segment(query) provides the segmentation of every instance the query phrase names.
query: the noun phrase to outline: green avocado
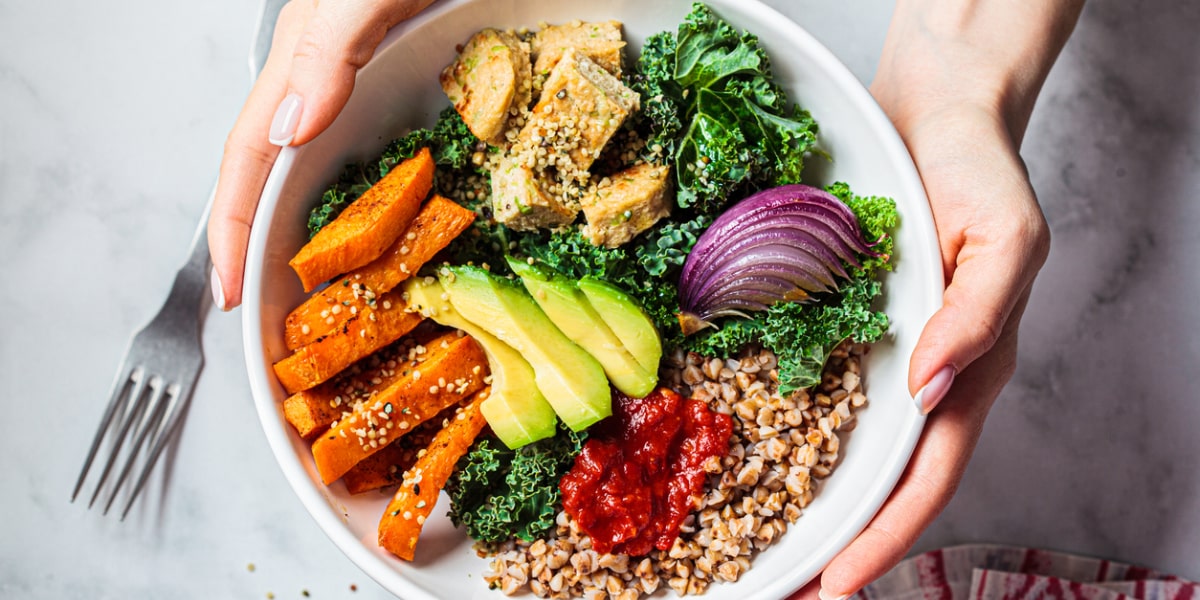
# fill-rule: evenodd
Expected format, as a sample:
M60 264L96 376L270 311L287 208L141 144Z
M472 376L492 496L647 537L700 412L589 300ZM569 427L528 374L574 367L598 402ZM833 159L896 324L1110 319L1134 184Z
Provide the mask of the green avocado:
M602 367L593 357L565 336L546 315L520 283L494 275L483 269L469 265L439 268L439 276L453 306L462 316L506 343L519 353L533 368L537 386L562 421L574 431L580 431L610 415L612 411L610 388Z
M406 282L403 289L409 308L440 324L462 330L478 342L487 355L491 376L491 394L480 404L480 409L494 432L504 444L513 449L554 435L557 421L555 412L537 387L533 368L516 350L458 313L448 300L449 296L439 280L431 278L413 278Z
M526 288L551 321L571 340L588 352L600 363L613 386L628 396L639 398L647 396L657 385L657 369L647 371L627 349L573 281L550 271L509 257L510 268L520 277Z
M659 333L653 322L634 299L619 288L605 281L587 276L578 281L578 286L592 306L628 351L647 372L657 375L663 350Z

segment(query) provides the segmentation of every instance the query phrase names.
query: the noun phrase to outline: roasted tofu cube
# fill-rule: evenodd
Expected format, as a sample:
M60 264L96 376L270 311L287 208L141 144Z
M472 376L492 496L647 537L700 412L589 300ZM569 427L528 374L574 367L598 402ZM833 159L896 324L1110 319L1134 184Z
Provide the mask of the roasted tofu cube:
M532 100L532 74L528 44L509 33L488 28L473 35L453 62L444 69L440 77L442 88L474 136L493 145L502 146L506 143L505 133L510 124L510 109L524 110Z
M568 48L572 48L588 57L607 71L619 78L622 71L622 51L626 44L622 37L621 29L622 25L619 21L612 21L589 23L576 21L566 24L549 26L537 32L531 43L534 77L546 77Z
M639 163L607 178L585 194L581 202L587 223L582 232L592 244L615 248L628 242L662 218L669 215L672 202L670 191L670 167L649 163Z
M585 181L589 175L588 170L605 145L626 119L639 105L638 94L584 55L568 47L552 70L528 119L518 135L516 147L518 151L533 155L555 169L561 181Z
M579 211L578 204L566 202L547 191L553 184L544 175L525 164L517 157L507 156L500 159L491 174L493 215L496 220L515 230L531 231L542 228L557 228L573 223Z

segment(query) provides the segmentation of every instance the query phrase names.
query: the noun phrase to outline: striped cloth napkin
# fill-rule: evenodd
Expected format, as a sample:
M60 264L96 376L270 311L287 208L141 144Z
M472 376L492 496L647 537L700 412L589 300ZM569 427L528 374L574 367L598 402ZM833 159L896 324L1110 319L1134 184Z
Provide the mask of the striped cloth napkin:
M887 574L853 596L853 600L1044 600L1169 600L1200 599L1200 584L1142 567L1111 561L1042 550L993 545L965 545L932 551L905 560Z

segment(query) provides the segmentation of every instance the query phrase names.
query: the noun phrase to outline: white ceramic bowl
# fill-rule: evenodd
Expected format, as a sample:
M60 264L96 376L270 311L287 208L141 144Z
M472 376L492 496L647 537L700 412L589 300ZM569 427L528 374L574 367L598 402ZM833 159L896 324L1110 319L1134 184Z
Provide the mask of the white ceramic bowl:
M516 27L573 20L621 19L634 53L648 34L675 28L689 10L689 1L613 0L605 3L579 0L452 0L441 2L390 33L359 78L352 99L332 127L311 144L282 151L266 184L254 223L247 262L243 312L246 361L257 410L269 443L290 485L324 532L364 571L390 591L405 598L497 598L482 579L488 563L476 557L466 536L448 523L445 496L424 528L415 563L401 562L376 546L376 528L388 497L375 493L351 497L340 483L327 487L320 483L308 447L285 422L280 406L285 394L273 375L271 364L286 355L282 332L285 315L304 298L301 288L287 261L304 242L307 210L346 163L374 158L388 141L414 127L430 126L447 102L437 83L437 73L454 57L455 47L484 26ZM905 390L908 358L923 325L941 302L942 277L935 234L923 189L910 158L891 125L864 88L832 54L795 23L755 1L710 0L714 11L734 24L757 34L772 58L776 76L795 101L810 110L821 126L821 145L835 158L816 184L845 180L859 193L895 197L903 219L896 241L896 271L887 277L885 307L894 323L889 337L870 352L864 381L871 400L852 435L844 441L841 465L818 488L814 502L776 544L754 559L753 568L736 583L711 586L706 599L782 598L809 580L866 525L894 486L924 425Z

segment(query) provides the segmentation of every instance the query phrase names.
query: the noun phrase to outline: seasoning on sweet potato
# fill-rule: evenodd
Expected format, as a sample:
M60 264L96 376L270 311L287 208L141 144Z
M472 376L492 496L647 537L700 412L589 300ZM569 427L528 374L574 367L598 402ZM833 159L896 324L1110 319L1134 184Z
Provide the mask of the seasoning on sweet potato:
M349 417L341 419L313 442L312 451L317 469L324 483L329 484L338 479L358 463L387 445L391 441L412 431L415 427L484 386L484 378L488 376L486 356L474 339L451 332L429 344L426 351L430 355L420 367L373 396L371 400L362 403Z
M314 294L288 315L285 324L285 341L290 351L303 346L337 329L344 321L373 304L378 295L388 292L417 271L438 252L444 248L474 221L476 214L452 201L434 194L404 231L383 254L368 264L345 274L328 287Z
M381 518L378 539L380 546L402 559L413 561L416 542L424 523L436 504L437 499L460 458L466 453L487 422L479 410L479 405L488 395L490 388L484 388L451 418L437 434L413 467L405 472L401 484Z
M376 308L366 311L362 311L346 322L335 332L298 349L291 355L274 364L274 370L278 379L288 393L292 394L312 388L330 379L359 360L395 341L416 327L423 319L420 315L406 310L401 294L397 291L380 296Z
M432 326L432 321L426 321L401 339L358 361L331 379L311 389L298 392L287 397L283 404L284 416L302 438L310 440L322 433L337 419L350 414L359 403L370 398L419 366L426 358L424 345L445 332L441 327Z
M428 148L423 148L414 156L398 165L350 205L333 221L319 231L289 262L299 277L305 291L311 291L322 282L367 264L377 258L391 245L417 214L421 203L432 187L434 162Z
M444 409L437 415L414 428L412 432L393 441L386 446L357 464L342 476L342 480L350 494L357 494L398 484L407 470L412 467L443 425L443 421L453 417L456 411L467 403L469 399Z

